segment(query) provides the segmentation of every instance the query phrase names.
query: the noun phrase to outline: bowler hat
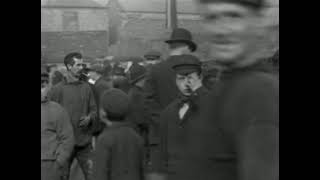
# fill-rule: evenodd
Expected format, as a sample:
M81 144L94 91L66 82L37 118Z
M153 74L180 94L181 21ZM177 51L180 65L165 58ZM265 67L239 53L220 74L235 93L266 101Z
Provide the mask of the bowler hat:
M171 35L171 39L164 41L169 44L172 43L183 43L187 44L192 52L196 51L197 47L197 45L191 40L193 39L192 36L191 32L185 29L181 28L178 28L174 29Z
M114 88L107 90L102 94L101 99L101 106L106 113L107 113L107 117L111 119L108 120L116 120L123 119L127 114L129 110L129 98L127 94L121 90L119 89Z
M186 75L195 72L201 72L202 63L196 56L190 55L181 55L173 57L176 58L175 63L172 67L174 71L178 74Z
M145 67L141 65L140 65L137 63L132 63L134 64L130 67L129 72L129 82L132 84L136 83L136 82L145 77L147 71Z

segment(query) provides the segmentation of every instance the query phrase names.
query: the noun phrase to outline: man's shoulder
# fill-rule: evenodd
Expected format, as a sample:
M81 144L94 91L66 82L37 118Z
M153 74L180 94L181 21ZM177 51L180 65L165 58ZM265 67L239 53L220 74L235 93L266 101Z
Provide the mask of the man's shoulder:
M64 112L65 109L58 103L53 101L49 101L48 103L48 107L49 107L56 112L61 112L59 113Z
M122 133L125 134L126 137L123 139L127 139L129 136L131 140L130 142L135 143L133 142L143 145L143 139L132 127L126 126L127 127L122 127Z
M244 75L237 77L232 81L226 84L225 85L225 91L224 96L233 97L231 101L241 101L245 100L247 103L251 102L269 102L269 99L273 99L275 103L276 102L277 102L279 94L279 83L278 79L274 76L270 74L266 73L262 73L258 72L260 73L252 73Z
M117 143L122 140L124 139L128 139L129 136L132 139L130 140L135 140L139 141L143 139L140 136L133 128L125 126L126 127L112 128L108 128L103 131L99 137L99 141L101 142L105 142L107 144L111 146L112 145L115 143Z
M174 99L163 111L162 114L168 114L166 115L174 113L177 111L178 111L178 107L180 100L179 102L179 98Z
M255 72L250 74L246 75L248 76L239 77L238 79L238 83L236 84L241 84L238 86L242 87L241 86L248 89L255 90L269 91L272 90L278 90L279 86L279 80L275 75L271 73L261 72Z
M65 85L66 84L65 81L60 81L60 82L56 84L51 88L55 90L63 88Z
M110 82L109 82L103 78L99 78L101 79L98 79L94 86L96 87L105 86L110 86Z
M160 71L164 69L166 69L172 66L172 62L171 61L173 60L168 59L167 60L159 62L158 64L154 65L151 67L151 72L152 70L155 71Z
M102 133L98 136L98 140L97 138L98 143L100 143L104 144L109 145L111 146L114 142L115 138L115 134L114 131L113 131L109 129L104 129Z

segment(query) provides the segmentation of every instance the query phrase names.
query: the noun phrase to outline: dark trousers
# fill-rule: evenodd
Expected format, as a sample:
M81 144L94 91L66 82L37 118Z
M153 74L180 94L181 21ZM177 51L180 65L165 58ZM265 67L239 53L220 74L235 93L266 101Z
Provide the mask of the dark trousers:
M87 145L82 147L76 146L75 147L71 156L69 160L68 165L64 168L63 173L63 180L69 180L71 166L75 158L76 158L81 169L85 177L85 180L90 180L90 179L92 172L92 166L93 164L91 156L92 156L92 145L91 143Z
M42 160L41 163L41 180L61 180L61 171L58 166L56 162L52 160Z

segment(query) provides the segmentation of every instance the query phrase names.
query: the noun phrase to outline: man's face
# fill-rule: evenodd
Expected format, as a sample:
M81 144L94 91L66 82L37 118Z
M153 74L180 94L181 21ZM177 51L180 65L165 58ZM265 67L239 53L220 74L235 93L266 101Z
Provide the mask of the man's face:
M83 60L81 59L74 58L74 62L75 62L73 66L69 65L70 72L71 72L73 76L78 77L80 76L81 70L83 69L84 63L83 65Z
M176 84L181 93L186 96L190 96L194 91L200 87L201 87L202 83L202 76L198 76L200 75L196 72L194 72L187 75L184 75L176 74Z
M191 51L188 45L187 44L177 43L171 43L168 48L169 48L170 55L176 55L191 54Z
M198 4L199 9L202 14L202 23L206 31L208 31L210 38L209 37L210 45L210 56L219 62L227 64L233 63L238 60L244 58L253 51L257 41L257 35L261 33L261 26L259 26L259 22L260 24L263 17L253 10L241 5L231 3L215 2L217 3Z

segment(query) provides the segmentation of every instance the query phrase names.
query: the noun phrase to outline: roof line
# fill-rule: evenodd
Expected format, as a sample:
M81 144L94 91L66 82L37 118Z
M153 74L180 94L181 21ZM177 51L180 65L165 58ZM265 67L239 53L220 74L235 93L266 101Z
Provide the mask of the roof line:
M44 5L42 6L41 7L41 8L52 9L108 9L107 7L91 6L86 7L80 6L67 6L53 5L47 6L49 5Z

